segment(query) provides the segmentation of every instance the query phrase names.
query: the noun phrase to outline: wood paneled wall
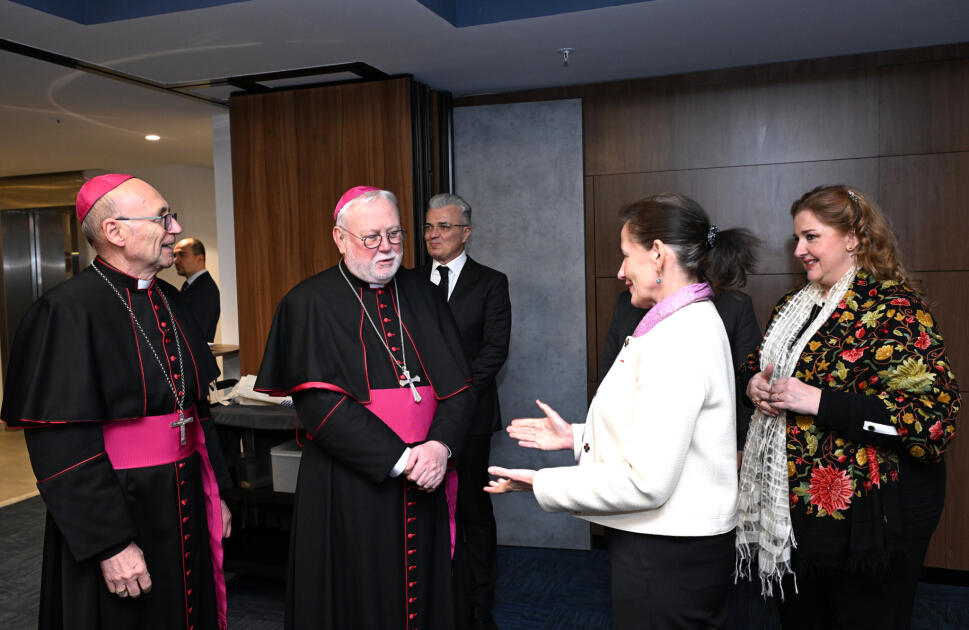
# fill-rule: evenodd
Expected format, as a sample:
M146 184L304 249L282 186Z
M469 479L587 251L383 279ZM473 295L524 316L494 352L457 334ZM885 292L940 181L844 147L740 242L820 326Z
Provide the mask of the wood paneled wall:
M590 394L596 388L596 367L616 296L624 287L615 277L620 263L618 213L622 205L656 192L678 191L697 199L721 228L748 227L764 241L758 273L747 284L762 327L777 298L804 279L792 256L790 205L800 194L820 184L849 183L879 201L899 237L904 263L925 289L947 340L947 349L965 398L969 398L969 344L965 332L969 311L969 247L965 244L969 226L969 44L912 50L513 94L461 99L456 106L568 97L583 98L585 164L587 296ZM961 426L947 457L949 480L946 509L929 551L926 565L969 571L969 543L964 530L969 518L969 426Z
M416 234L413 219L412 79L405 77L376 82L358 83L233 97L230 102L230 116L240 342L240 365L242 373L257 373L276 306L284 294L299 281L336 263L341 258L332 238L334 205L345 190L356 185L372 185L395 192L410 243ZM405 266L413 264L413 246L405 248Z

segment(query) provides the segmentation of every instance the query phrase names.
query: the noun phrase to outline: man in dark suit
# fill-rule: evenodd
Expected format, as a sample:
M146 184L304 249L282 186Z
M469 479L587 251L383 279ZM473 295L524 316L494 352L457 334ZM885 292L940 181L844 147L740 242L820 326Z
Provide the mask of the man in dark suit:
M507 277L503 273L475 262L464 251L472 231L470 206L458 195L438 194L429 201L424 227L424 237L432 262L425 270L450 308L458 325L465 355L472 368L472 392L476 398L470 433L457 460L458 480L457 521L465 555L465 588L469 600L471 628L496 629L491 613L497 574L496 526L490 496L481 489L487 485L491 435L502 426L495 378L507 358L511 326L511 309Z
M723 322L730 343L732 359L735 370L757 346L761 339L761 332L754 313L751 298L745 293L738 291L725 291L713 298L713 302ZM598 379L600 384L615 360L627 336L632 335L637 325L648 310L632 306L630 293L626 289L617 298L599 366ZM737 412L737 438L738 460L745 443L747 430L753 408L746 406L746 395L738 391L736 404Z
M179 275L187 278L181 289L183 298L207 342L213 342L220 313L220 294L217 285L205 267L205 248L200 240L193 238L185 238L176 244L174 250L174 264Z

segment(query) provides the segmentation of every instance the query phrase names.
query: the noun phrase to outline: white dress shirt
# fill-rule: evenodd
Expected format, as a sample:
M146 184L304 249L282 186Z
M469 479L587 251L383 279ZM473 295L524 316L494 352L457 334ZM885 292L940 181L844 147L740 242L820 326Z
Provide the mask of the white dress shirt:
M467 260L466 250L462 250L461 254L449 262L445 265L448 269L448 298L450 298L459 276ZM439 285L441 280L441 275L438 268L442 265L435 260L433 260L430 278L433 284Z

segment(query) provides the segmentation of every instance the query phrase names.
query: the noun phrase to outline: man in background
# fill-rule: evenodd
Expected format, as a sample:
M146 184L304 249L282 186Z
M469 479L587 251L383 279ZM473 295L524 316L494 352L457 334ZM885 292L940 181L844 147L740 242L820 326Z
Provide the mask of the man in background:
M507 357L511 327L511 309L507 277L503 273L478 263L466 255L465 246L471 235L471 207L458 195L438 194L429 201L424 228L424 238L432 261L426 272L449 307L457 323L465 356L471 366L472 389L475 399L470 432L457 462L459 484L457 510L458 531L464 543L465 562L464 587L469 600L471 629L496 629L491 613L497 574L496 525L490 496L481 489L487 485L491 435L502 427L496 378Z
M216 329L220 314L220 293L217 285L205 267L205 249L203 243L195 238L186 238L179 241L174 247L174 265L179 276L187 277L181 289L183 300L187 305L206 341L210 343L214 341Z

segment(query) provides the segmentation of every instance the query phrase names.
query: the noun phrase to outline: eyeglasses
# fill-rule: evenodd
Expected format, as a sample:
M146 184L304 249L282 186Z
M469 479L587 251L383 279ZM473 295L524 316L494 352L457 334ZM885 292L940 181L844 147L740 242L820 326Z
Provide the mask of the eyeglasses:
M163 229L169 231L173 222L177 221L177 212L171 212L159 216L143 217L114 217L115 220L125 221L142 220L146 220L158 222L162 222Z
M436 224L425 223L423 227L425 234L430 232L437 228L441 232L447 232L456 227L469 227L469 224L452 224L445 222L440 222Z
M390 244L395 245L401 244L403 239L406 234L406 230L402 229L398 229L389 231L384 235L378 234L372 234L362 237L351 232L340 226L337 226L346 233L362 241L364 246L369 249L378 249L385 235Z

